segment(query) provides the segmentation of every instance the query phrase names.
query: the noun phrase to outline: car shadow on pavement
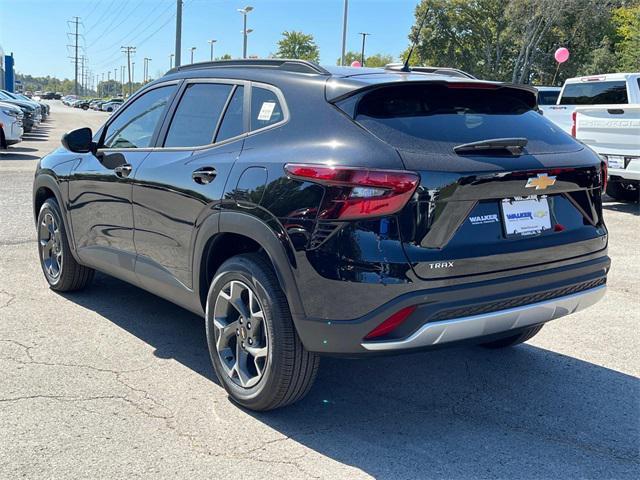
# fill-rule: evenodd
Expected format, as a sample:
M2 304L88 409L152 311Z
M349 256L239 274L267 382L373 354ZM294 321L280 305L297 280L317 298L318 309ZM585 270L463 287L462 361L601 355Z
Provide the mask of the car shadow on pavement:
M0 150L0 161L7 160L33 160L42 158L38 155L26 154L21 151L13 147L9 147L9 150ZM37 149L31 149L35 151Z
M636 216L640 216L640 203L636 202L622 203L623 202L610 201L608 202L606 201L602 203L605 210L610 210L625 213L629 213Z
M636 377L530 345L499 351L465 347L399 356L370 358L362 361L323 357L317 380L309 395L301 402L284 409L264 413L246 412L254 418L321 455L363 471L377 478L564 478L568 477L633 478L638 466L640 384ZM209 361L203 319L149 293L102 274L97 274L94 285L83 292L63 295L68 299L96 312L155 348L155 356L171 358L218 384ZM285 455L274 445L261 454ZM605 339L593 337L594 348Z

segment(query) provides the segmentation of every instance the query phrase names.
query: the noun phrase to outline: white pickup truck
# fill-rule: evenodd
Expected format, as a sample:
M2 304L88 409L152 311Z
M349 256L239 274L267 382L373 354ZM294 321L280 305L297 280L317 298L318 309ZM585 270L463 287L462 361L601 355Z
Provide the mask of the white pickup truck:
M545 106L544 115L567 132L572 134L573 118L573 112L579 106L640 104L640 73L616 73L572 78L566 80L555 105Z
M630 105L619 105L602 105L590 107L577 107L575 118L575 137L590 147L600 155L607 164L609 177L607 188L607 194L621 201L639 201L640 187L640 104Z

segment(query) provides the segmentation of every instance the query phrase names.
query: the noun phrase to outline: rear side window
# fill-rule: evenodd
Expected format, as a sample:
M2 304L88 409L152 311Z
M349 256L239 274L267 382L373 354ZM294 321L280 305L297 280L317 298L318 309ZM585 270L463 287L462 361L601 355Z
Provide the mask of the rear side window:
M185 91L175 112L165 142L164 147L191 147L207 145L213 143L216 129L219 120L233 86L226 84L203 83L201 84L190 84Z
M538 91L538 105L555 105L557 101L560 91L559 90L555 91Z
M227 107L216 138L216 142L218 142L234 137L243 133L244 131L243 110L244 94L244 88L240 86L235 89L232 98Z
M626 104L628 101L625 81L611 81L607 82L590 82L566 84L560 102L561 105L587 105L610 104Z
M279 122L284 118L281 105L275 93L270 90L258 87L252 87L251 92L251 131L257 130Z
M451 88L438 84L419 84L386 87L377 89L362 96L355 107L354 116L357 123L396 148L415 151L452 154L454 147L461 144L503 137L523 137L528 139L527 152L538 153L566 150L566 145L575 147L576 142L559 128L532 109L535 105L535 98L530 92L514 89ZM346 99L345 110L350 108L351 99Z

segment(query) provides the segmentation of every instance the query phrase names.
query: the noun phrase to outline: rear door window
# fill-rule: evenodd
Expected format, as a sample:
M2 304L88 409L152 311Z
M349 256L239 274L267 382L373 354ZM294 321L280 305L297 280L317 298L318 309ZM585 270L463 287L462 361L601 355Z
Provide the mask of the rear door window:
M238 86L235 90L232 98L228 104L218 132L215 141L218 142L240 135L244 132L244 110L243 106L244 102L244 90L243 86Z
M189 85L181 98L172 120L164 143L164 147L194 147L212 144L218 123L234 85L209 83L194 83Z
M566 84L560 100L560 105L588 105L611 104L624 104L628 103L626 85L626 81L609 81L607 82L587 82Z
M546 153L576 149L577 143L557 126L532 109L536 100L530 92L509 88L488 89L478 88L455 88L440 84L418 84L386 87L377 89L360 97L355 107L354 114L355 121L380 138L398 149L414 151L452 154L454 146L488 139L522 137L527 138L529 142L526 148L529 153ZM347 99L344 106L347 111L353 106L353 99Z
M277 96L273 91L263 88L253 86L251 90L251 130L253 131L278 123L284 119L283 111Z

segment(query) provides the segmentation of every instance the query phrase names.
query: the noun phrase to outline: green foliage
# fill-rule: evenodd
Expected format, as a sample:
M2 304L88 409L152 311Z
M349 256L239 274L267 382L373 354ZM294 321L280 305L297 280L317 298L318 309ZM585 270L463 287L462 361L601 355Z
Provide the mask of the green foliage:
M221 60L231 60L232 58L233 57L229 54L227 53L223 55L218 59Z
M617 67L620 71L635 72L640 70L640 4L633 6L621 7L614 10L612 18L616 33L617 41L613 49L618 60Z
M319 50L312 35L297 31L286 31L282 33L282 39L278 41L278 50L276 54L276 58L283 58L300 59L318 62L319 60Z
M369 67L383 67L389 63L393 63L394 59L392 55L386 54L377 53L372 55L365 58L365 62L364 66ZM360 52L349 51L345 53L345 65L348 66L354 61L360 61L361 57ZM340 65L340 58L338 58L335 65Z
M480 78L521 83L551 84L553 80L559 85L568 77L616 71L638 71L640 60L640 5L637 0L421 0L416 9L416 21L409 36L410 44L417 34L417 26L424 15L426 19L410 64L460 68ZM558 68L553 55L556 49L563 46L571 51L570 59ZM405 58L409 48L400 57Z

